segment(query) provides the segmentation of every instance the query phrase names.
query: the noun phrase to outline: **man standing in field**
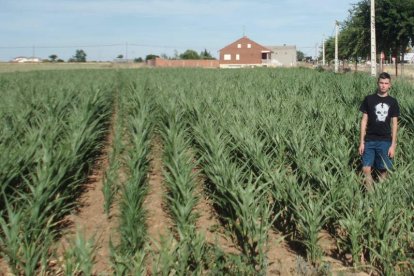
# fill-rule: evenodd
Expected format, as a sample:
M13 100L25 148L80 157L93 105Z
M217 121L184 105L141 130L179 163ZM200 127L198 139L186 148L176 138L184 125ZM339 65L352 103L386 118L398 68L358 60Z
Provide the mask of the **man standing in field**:
M364 180L367 190L372 190L373 181L372 172L373 167L378 170L380 179L384 179L387 175L387 171L392 169L392 159L395 154L397 140L398 118L400 114L400 110L397 100L388 94L391 87L391 76L384 72L379 75L378 82L378 89L373 95L366 96L359 109L363 114L361 122L359 154L362 155L362 169L364 176Z

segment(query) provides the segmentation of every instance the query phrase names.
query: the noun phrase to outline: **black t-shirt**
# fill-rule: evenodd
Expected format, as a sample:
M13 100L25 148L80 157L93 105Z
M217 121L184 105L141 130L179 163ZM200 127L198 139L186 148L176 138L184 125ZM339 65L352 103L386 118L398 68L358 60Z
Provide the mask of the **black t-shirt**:
M390 96L381 97L377 93L367 96L366 96L360 107L360 111L364 113L368 114L368 122L366 132L365 141L380 140L391 140L391 125L390 127L391 118L400 116L400 111L398 103L396 99Z

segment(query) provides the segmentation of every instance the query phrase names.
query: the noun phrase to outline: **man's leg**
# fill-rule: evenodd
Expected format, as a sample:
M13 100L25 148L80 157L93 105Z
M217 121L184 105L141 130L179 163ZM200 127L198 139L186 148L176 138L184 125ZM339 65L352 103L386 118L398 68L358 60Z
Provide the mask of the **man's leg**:
M391 146L391 142L387 141L381 141L380 143L379 141L376 150L376 156L374 161L374 165L378 170L379 174L378 176L380 181L384 181L387 178L388 174L388 170L391 170L393 166L392 160L391 159L388 155L388 151L390 146Z
M365 186L365 187L369 192L373 191L373 185L372 168L369 166L364 166L362 169L364 176L363 182Z
M379 170L379 176L378 174L379 179L381 182L385 180L387 178L388 174L387 170Z
M374 163L375 155L375 142L373 141L369 141L365 143L365 147L364 152L362 156L362 170L364 179L363 180L363 184L364 184L367 191L372 191L373 189L372 167Z

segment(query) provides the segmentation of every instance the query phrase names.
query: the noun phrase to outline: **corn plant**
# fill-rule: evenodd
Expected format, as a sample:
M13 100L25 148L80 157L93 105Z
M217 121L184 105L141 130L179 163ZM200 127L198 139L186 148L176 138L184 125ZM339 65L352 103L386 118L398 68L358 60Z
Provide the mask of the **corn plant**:
M146 236L146 211L143 206L148 187L149 155L151 148L150 140L152 136L153 123L151 115L153 106L151 100L142 96L143 91L138 87L129 87L126 91L127 93L120 98L120 103L122 123L124 134L118 134L126 140L123 145L118 147L123 149L122 153L123 157L123 165L127 175L127 178L119 189L120 194L119 205L120 210L119 225L120 240L118 245L111 245L111 258L112 268L119 273L125 274L142 272L145 268L144 261L146 254L147 237ZM132 263L126 260L133 259ZM116 141L121 141L118 137Z
M108 154L108 158L109 166L104 173L103 184L102 190L104 197L104 210L107 216L109 216L110 211L114 198L118 191L120 187L119 175L121 166L121 161L119 160L121 155L123 146L121 140L122 136L121 122L117 120L119 116L114 115L113 122L113 138L110 152ZM119 108L116 108L115 114L116 113Z
M195 182L196 174L193 172L197 164L192 161L192 157L189 152L189 142L186 138L185 127L181 114L174 110L166 112L164 126L161 132L164 143L164 170L165 182L169 191L166 197L170 211L177 227L178 233L181 239L193 231L197 216L193 210L199 200L195 193L196 184Z
M361 200L356 202L356 206L349 207L345 207L345 211L343 217L339 221L341 228L346 231L345 235L342 239L344 246L345 250L351 253L353 266L356 268L360 265L360 262L364 255L366 249L364 243L364 238L366 237L368 225L367 226L368 218L366 215L366 210L363 205L363 201Z
M195 131L198 135L197 139L203 155L202 160L204 164L203 170L210 179L213 184L212 193L215 202L222 212L228 224L235 233L240 246L252 267L257 268L263 272L265 264L264 247L267 241L267 232L272 224L270 218L272 213L272 209L268 203L267 199L269 191L265 182L258 186L258 182L253 181L252 175L249 176L233 163L229 162L228 152L225 148L225 144L226 138L220 133L215 133L214 129L210 124L202 123Z
M25 108L23 113L11 113L10 106L3 111L2 116L7 122L7 135L14 133L17 140L16 147L10 144L10 139L1 140L0 144L11 149L7 154L21 154L19 158L9 157L17 163L1 162L0 168L6 169L12 173L0 173L5 177L1 189L1 205L9 211L3 213L0 222L2 230L0 234L2 243L1 250L2 254L16 274L23 273L29 275L46 272L48 259L52 253L50 247L57 235L56 229L61 219L75 207L75 201L80 192L82 183L86 180L91 165L100 149L111 107L111 98L105 82L100 85L96 83L79 91L71 82L62 83L62 74L50 74L52 86L49 87L38 81L38 76L24 76L29 82L10 87L12 93L8 93L6 102L21 99L14 107ZM18 127L16 119L25 118Z
M357 152L360 116L357 110L365 95L376 90L375 80L363 74L331 74L298 68L294 69L232 70L195 70L191 69L111 71L55 72L0 75L0 88L2 95L0 114L2 129L0 133L0 210L11 210L2 212L2 253L8 261L13 259L14 249L5 249L3 245L18 248L25 240L17 235L5 235L13 229L25 229L23 225L12 227L12 216L21 216L20 221L30 221L29 225L50 225L51 236L57 221L73 208L91 164L101 149L109 124L109 116L114 97L108 91L118 90L120 102L120 128L116 132L123 143L121 164L128 180L120 191L134 194L141 198L145 196L145 173L147 166L148 142L153 125L168 126L162 130L180 152L186 152L179 142L181 135L175 135L166 117L179 113L179 133L185 130L185 142L195 146L195 155L203 172L207 177L206 190L212 195L216 209L240 245L242 256L230 256L215 249L206 264L215 273L247 272L244 268L237 270L237 264L247 262L251 273L263 273L266 262L262 248L266 241L266 230L277 215L274 226L286 236L296 238L304 245L310 262L319 263L320 254L315 237L322 228L327 229L338 241L340 253L353 255L353 265L360 267L355 258L362 255L367 266L384 274L403 273L409 274L412 270L413 233L413 159L414 145L412 141L414 100L412 85L396 80L390 93L400 101L401 113L397 153L394 160L395 170L384 183L377 183L374 194L366 195L360 188L360 158ZM126 216L124 225L137 225L135 233L125 230L122 235L135 253L120 250L119 244L113 248L120 267L131 256L138 268L134 271L130 264L123 273L140 273L145 257L145 226L145 218L134 217L143 201L130 198L121 200ZM171 147L164 167L170 183L177 182L173 171L189 174L189 167L175 166L191 159L185 154L176 154ZM106 209L110 207L113 191L108 184ZM190 244L177 245L183 257ZM107 185L117 174L114 170L107 173ZM37 272L43 265L46 253L39 258ZM54 207L48 206L46 198L56 201ZM186 265L173 264L171 272ZM157 102L157 110L149 106L149 102ZM253 209L251 213L241 210L242 206ZM48 224L52 210L57 210ZM189 214L191 203L183 214ZM363 218L360 209L367 211ZM135 200L138 204L126 203Z
M63 264L62 264L65 275L92 275L93 271L93 266L95 254L96 246L94 236L89 239L85 239L84 233L82 235L80 229L78 229L75 236L69 243L69 247L65 248L63 260Z
M320 263L321 252L317 245L318 230L326 229L339 241L341 253L363 254L367 262L381 270L386 269L377 253L380 242L376 241L370 247L367 236L370 229L362 227L358 215L350 216L357 204L352 204L355 198L363 202L363 210L369 210L372 199L364 197L360 187L359 169L360 159L357 153L360 116L357 109L364 96L375 89L375 80L361 74L349 75L337 75L300 69L290 70L215 71L205 70L162 70L144 71L142 81L146 89L156 95L159 105L170 110L180 110L180 120L189 135L188 139L196 145L202 171L207 177L207 189L213 196L216 209L239 241L255 235L247 219L241 212L237 213L237 206L252 206L248 203L260 199L264 207L272 209L269 222L279 214L275 226L288 237L298 238L308 252L309 262ZM395 163L399 170L392 177L401 181L391 181L394 192L391 202L400 201L403 206L410 206L413 196L408 191L413 188L408 176L413 173L410 167L412 156L412 124L410 117L413 104L411 88L402 83L396 82L391 93L400 98L401 110L407 115L402 115L399 136L400 146ZM410 246L401 246L402 254L398 254L390 261L395 269L397 262L406 262ZM408 233L413 228L405 227L401 234L391 233L400 243L412 244ZM247 246L244 251L250 262L265 263L257 254L246 253L251 249ZM411 207L406 210L399 209L405 219L412 216ZM370 212L366 217L369 222L372 218ZM302 195L294 195L295 191L299 191ZM256 188L256 195L250 190ZM244 240L239 246L246 246ZM231 226L234 220L237 226Z

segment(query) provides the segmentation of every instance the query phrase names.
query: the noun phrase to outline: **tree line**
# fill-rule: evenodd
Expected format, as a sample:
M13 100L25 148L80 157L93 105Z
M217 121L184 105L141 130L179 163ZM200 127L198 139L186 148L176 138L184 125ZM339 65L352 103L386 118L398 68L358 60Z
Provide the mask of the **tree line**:
M377 54L384 53L386 59L395 58L396 64L404 59L404 54L412 49L414 42L414 0L376 0L375 6L376 20L376 36ZM349 12L348 18L340 25L341 29L338 36L338 55L339 59L357 62L361 60L369 59L371 48L371 41L370 0L364 0L353 5ZM333 60L335 55L335 36L330 36L325 43L325 55L327 60Z
M208 60L213 60L215 59L207 49L205 49L199 53L197 51L190 49L189 49L184 52L180 54L176 51L175 50L174 56L169 56L165 54L158 55L150 54L146 56L145 61L146 61L157 58L158 57L165 59L176 59L197 60L201 59Z
M145 62L146 61L159 57L166 59L205 59L210 60L215 59L210 53L207 49L199 53L194 50L189 49L179 55L178 52L175 52L174 56L170 57L165 54L158 55L150 54L145 57ZM77 49L74 55L70 58L69 58L68 62L86 62L87 55L85 51L81 49ZM53 54L49 56L49 60L44 60L50 62L64 62L64 60L58 58L57 54ZM144 59L140 57L132 59L135 62L143 62ZM121 53L115 57L119 60L125 58Z

